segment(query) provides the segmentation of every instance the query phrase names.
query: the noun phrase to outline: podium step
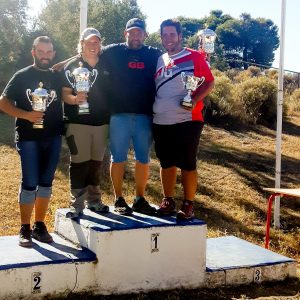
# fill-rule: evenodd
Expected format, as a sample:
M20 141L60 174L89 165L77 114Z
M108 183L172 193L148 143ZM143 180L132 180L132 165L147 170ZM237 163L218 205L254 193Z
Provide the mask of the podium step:
M274 280L282 280L288 277L296 277L297 264L295 260L278 254L233 236L206 239L206 224L200 220L178 223L174 217L166 218L151 217L140 214L124 217L111 213L102 215L87 211L78 222L65 218L66 209L61 209L57 211L55 227L57 231L78 244L76 245L57 234L53 234L54 242L50 244L41 243L34 240L33 248L23 248L18 245L18 236L0 237L0 299L41 299L58 296L67 298L70 292L77 293L88 292L94 294L125 294L143 292L165 290L238 285ZM89 247L92 251L80 246Z
M54 242L50 244L41 243L34 240L33 248L23 248L18 245L18 236L8 236L0 237L0 280L1 284L0 295L0 299L15 299L23 297L30 299L34 296L59 295L65 295L71 291L78 292L88 291L95 285L94 266L96 259L95 254L89 250L80 248L53 233Z
M228 236L224 237L214 238L207 239L206 270L206 286L235 285L248 284L254 282L259 283L265 281L282 280L288 277L296 277L297 264L295 260L276 253L246 241L233 236Z
M64 217L69 209L60 209L56 211L55 231L69 240L93 251L99 259L95 269L99 293L104 294L136 293L141 291L145 292L153 290L163 290L179 288L196 288L203 284L205 277L206 237L206 225L204 221L197 220L177 222L175 217L162 218L135 213L131 216L121 216L115 213L99 214L86 210L81 218L75 221Z

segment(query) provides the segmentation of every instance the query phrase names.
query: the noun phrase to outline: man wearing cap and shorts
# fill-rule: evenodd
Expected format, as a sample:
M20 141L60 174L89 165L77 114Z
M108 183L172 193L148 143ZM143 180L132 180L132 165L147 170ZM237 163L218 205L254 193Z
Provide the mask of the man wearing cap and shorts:
M145 200L144 196L149 170L149 163L150 149L152 142L152 107L155 95L155 88L154 77L157 60L161 53L158 49L144 45L144 41L147 36L145 29L145 24L143 20L137 18L133 18L127 22L124 34L126 41L125 43L111 45L106 48L101 56L105 59L106 66L110 79L110 97L109 99L111 107L110 132L110 145L112 157L111 168L111 178L115 195L115 212L122 214L130 214L134 211L150 215L156 213L156 209ZM133 145L136 163L135 168L136 196L132 208L128 206L123 196L122 186L125 166L129 149L131 142Z
M174 189L176 184L177 168L181 169L182 182L184 193L183 203L177 215L177 219L183 219L188 220L194 217L193 202L196 193L197 185L197 178L196 159L200 135L203 127L203 117L202 112L204 104L202 99L210 93L214 85L214 79L207 64L200 53L191 49L182 47L182 31L179 21L170 19L162 22L160 28L162 44L167 52L160 57L158 61L155 78L156 88L156 93L155 102L153 108L154 113L153 126L153 130L156 154L160 161L161 167L161 179L164 197L160 206L157 212L160 215L169 215L175 213ZM205 81L198 89L192 93L192 108L187 108L181 105L181 101L187 95L187 91L184 86L181 76L182 71L188 76L204 77Z
M78 46L78 51L79 55L70 60L66 65L63 74L63 91L64 109L66 121L66 140L71 154L70 171L71 199L71 207L66 216L71 218L75 218L81 215L86 203L86 208L101 213L105 213L109 212L109 207L101 202L100 177L100 169L107 143L109 116L109 110L107 100L107 96L105 95L106 79L99 54L101 50L101 37L99 31L94 28L86 28L81 34L80 40ZM71 84L74 78L67 79L80 65L88 70L90 74L96 76L96 80L90 88L88 93L80 91L76 91ZM87 102L90 110L88 111L80 112L79 106ZM90 82L94 81L93 77Z

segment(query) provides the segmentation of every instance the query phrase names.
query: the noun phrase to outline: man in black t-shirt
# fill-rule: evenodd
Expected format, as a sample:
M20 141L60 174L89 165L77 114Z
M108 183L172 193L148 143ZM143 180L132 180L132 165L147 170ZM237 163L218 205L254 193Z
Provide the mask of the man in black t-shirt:
M155 88L154 77L157 61L161 53L158 49L144 45L144 41L147 36L144 21L137 18L133 18L127 22L124 34L126 42L121 44L114 44L105 48L101 56L105 64L106 70L109 75L110 96L109 99L111 111L110 128L110 147L112 156L111 171L111 178L115 195L115 211L120 214L131 214L132 210L142 213L152 215L156 213L156 209L148 203L144 197L149 171L149 162L150 150L152 142L152 107L155 96ZM133 145L136 163L135 168L136 195L132 208L128 206L123 196L123 179L127 155L131 142Z
M47 243L51 243L53 240L44 223L46 213L52 190L52 183L54 178L54 174L58 163L61 146L61 138L63 126L63 120L62 105L60 99L60 88L58 75L48 68L54 57L55 53L51 39L46 36L40 36L34 40L31 52L34 60L34 64L16 72L6 86L0 98L0 110L16 118L15 139L17 150L20 156L22 172L22 179L19 192L19 201L21 220L21 227L19 237L19 245L25 247L32 247L32 237L39 241ZM33 209L35 207L35 222L31 231L30 221Z

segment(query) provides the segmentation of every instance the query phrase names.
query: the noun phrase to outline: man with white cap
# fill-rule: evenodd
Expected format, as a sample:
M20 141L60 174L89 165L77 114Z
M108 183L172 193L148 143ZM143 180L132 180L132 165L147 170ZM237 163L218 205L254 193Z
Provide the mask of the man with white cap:
M104 73L100 63L101 37L99 31L94 28L86 28L81 34L78 46L78 55L69 61L65 67L63 79L63 91L64 109L66 121L66 140L71 154L70 171L71 197L71 208L66 217L75 218L81 215L86 203L87 208L97 212L104 213L109 212L109 207L102 204L100 186L100 168L104 155L107 143L109 116L109 111L108 104L106 100L105 91L106 82ZM78 73L80 68L85 68L85 71L96 78L93 84L91 84L88 93L80 90L74 89L74 78L68 78L77 69ZM85 103L88 103L88 110L83 113L80 110L80 106Z

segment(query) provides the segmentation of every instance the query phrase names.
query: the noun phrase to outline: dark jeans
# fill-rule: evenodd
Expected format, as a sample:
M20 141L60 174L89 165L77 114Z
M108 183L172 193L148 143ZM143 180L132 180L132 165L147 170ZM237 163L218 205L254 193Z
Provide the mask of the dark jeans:
M55 172L59 159L61 147L61 136L54 136L38 141L21 141L16 144L17 150L20 156L22 172L22 178L19 196L20 203L33 203L36 197L50 198L51 194L52 181L53 181Z

